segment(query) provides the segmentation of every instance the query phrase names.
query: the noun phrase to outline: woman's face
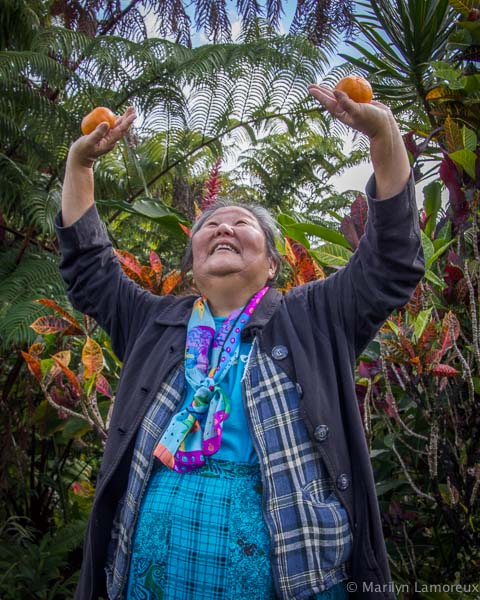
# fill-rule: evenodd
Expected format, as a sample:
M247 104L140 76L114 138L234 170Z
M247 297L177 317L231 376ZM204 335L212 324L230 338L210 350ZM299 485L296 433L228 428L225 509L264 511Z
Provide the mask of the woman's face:
M243 282L250 287L262 287L269 277L273 277L275 270L274 261L268 257L265 236L255 216L247 210L241 207L232 206L219 208L205 221L201 228L192 237L193 275L197 287L202 293L203 283L211 284L214 278L236 275L231 281Z

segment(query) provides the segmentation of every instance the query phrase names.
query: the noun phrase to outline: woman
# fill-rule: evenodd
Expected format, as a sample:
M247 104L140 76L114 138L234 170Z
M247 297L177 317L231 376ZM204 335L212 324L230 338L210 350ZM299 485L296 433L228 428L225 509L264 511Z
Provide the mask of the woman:
M110 336L114 350L123 363L116 402L85 539L84 558L76 599L138 598L245 600L263 599L394 598L369 456L355 394L354 361L393 310L405 304L424 273L413 181L403 141L390 111L380 103L356 104L343 93L313 84L308 90L333 116L369 137L374 174L367 186L369 216L365 234L347 266L325 280L298 287L283 296L271 287L280 263L267 213L248 206L214 206L195 224L186 259L202 297L157 297L140 288L123 274L94 205L92 165L95 159L112 148L136 118L129 108L110 131L105 123L72 145L67 163L61 210L56 223L62 254L61 268L73 306L94 317Z

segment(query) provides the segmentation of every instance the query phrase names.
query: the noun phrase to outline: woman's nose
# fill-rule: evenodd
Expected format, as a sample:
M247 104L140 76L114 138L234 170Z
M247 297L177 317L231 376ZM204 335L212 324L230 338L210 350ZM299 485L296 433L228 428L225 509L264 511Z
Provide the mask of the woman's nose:
M233 230L232 226L227 223L220 223L217 227L216 234L217 236L226 234L231 235L233 234Z

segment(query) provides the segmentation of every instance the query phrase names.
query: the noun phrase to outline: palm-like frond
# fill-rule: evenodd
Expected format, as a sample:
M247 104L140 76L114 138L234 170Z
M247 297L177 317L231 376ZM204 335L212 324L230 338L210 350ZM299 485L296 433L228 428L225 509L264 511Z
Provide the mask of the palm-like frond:
M213 43L226 43L232 41L232 18L226 0L195 0L189 3L182 0L163 0L159 2L152 0L119 2L115 0L55 0L47 3L40 1L17 0L13 2L5 2L0 20L0 49L6 47L17 47L29 42L38 23L53 20L68 29L79 31L92 38L107 35L118 35L137 42L145 38L152 25L156 35L173 39L180 44L191 47L193 31L201 32ZM298 0L295 16L291 27L292 33L304 35L317 45L323 44L335 33L350 32L352 24L352 0ZM267 0L266 5L256 0L239 0L236 4L236 10L242 23L242 37L258 37L258 20L265 20L268 27L278 32L280 17L285 8L284 0ZM193 7L193 23L189 16Z
M432 75L429 63L444 56L448 38L454 27L453 9L449 5L448 0L423 0L419 2L415 0L372 0L358 3L362 12L356 18L357 23L370 48L355 42L349 42L361 55L361 59L348 55L342 55L368 76L374 88L382 97L396 103L397 110L402 111L416 108L416 104L423 101L427 90L432 80Z
M0 352L5 352L12 344L21 349L35 341L36 335L29 325L37 318L46 313L45 308L33 301L41 297L53 298L62 305L69 306L64 283L60 276L57 259L47 253L35 250L28 250L23 256L21 261L17 264L20 248L16 246L0 251L0 279L2 283L0 290Z

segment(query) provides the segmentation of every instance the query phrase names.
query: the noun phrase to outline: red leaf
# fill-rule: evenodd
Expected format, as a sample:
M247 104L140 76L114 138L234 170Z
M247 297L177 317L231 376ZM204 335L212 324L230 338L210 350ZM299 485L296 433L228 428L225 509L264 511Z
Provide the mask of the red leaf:
M161 275L163 268L163 266L161 260L157 254L153 251L151 251L149 256L150 262L151 267L155 274L159 274Z
M423 351L426 347L426 346L435 340L437 336L437 330L435 324L435 322L432 318L428 323L423 332L418 345Z
M97 391L101 393L103 395L111 399L113 395L113 393L110 385L108 381L105 377L104 375L100 374L97 379L96 382L96 387Z
M363 236L368 215L368 203L360 193L350 207L350 215L346 215L343 219L340 228L341 232L346 238L353 250L357 249L360 238Z
M446 364L438 364L432 369L432 373L435 375L440 376L452 376L457 375L460 373L458 370L451 366Z
M40 360L23 351L21 351L22 356L26 362L29 370L36 379L40 382L42 381L42 376L40 364Z
M81 386L75 374L58 359L54 355L52 357L56 363L60 368L72 386L72 391L76 393L79 397L82 392Z
M420 149L418 145L416 143L414 139L414 133L413 131L409 131L408 133L403 136L404 143L406 148L410 153L414 159L418 157L420 153Z
M117 249L115 252L121 264L140 277L141 266L139 262L134 255L126 251Z
M368 204L362 194L358 194L356 199L353 203L351 207L351 216L353 220L356 230L358 237L361 238L364 233L368 215Z
M445 156L440 166L439 172L441 180L445 183L449 193L450 215L451 213L453 223L456 228L467 220L469 213L469 206L466 200L464 191L462 188L462 177L455 163L447 156Z
M340 226L340 230L349 243L353 251L358 247L359 239L352 217L346 214L343 219Z
M398 338L402 347L408 354L411 359L415 359L416 358L416 354L412 344L408 338L403 334L399 332Z

